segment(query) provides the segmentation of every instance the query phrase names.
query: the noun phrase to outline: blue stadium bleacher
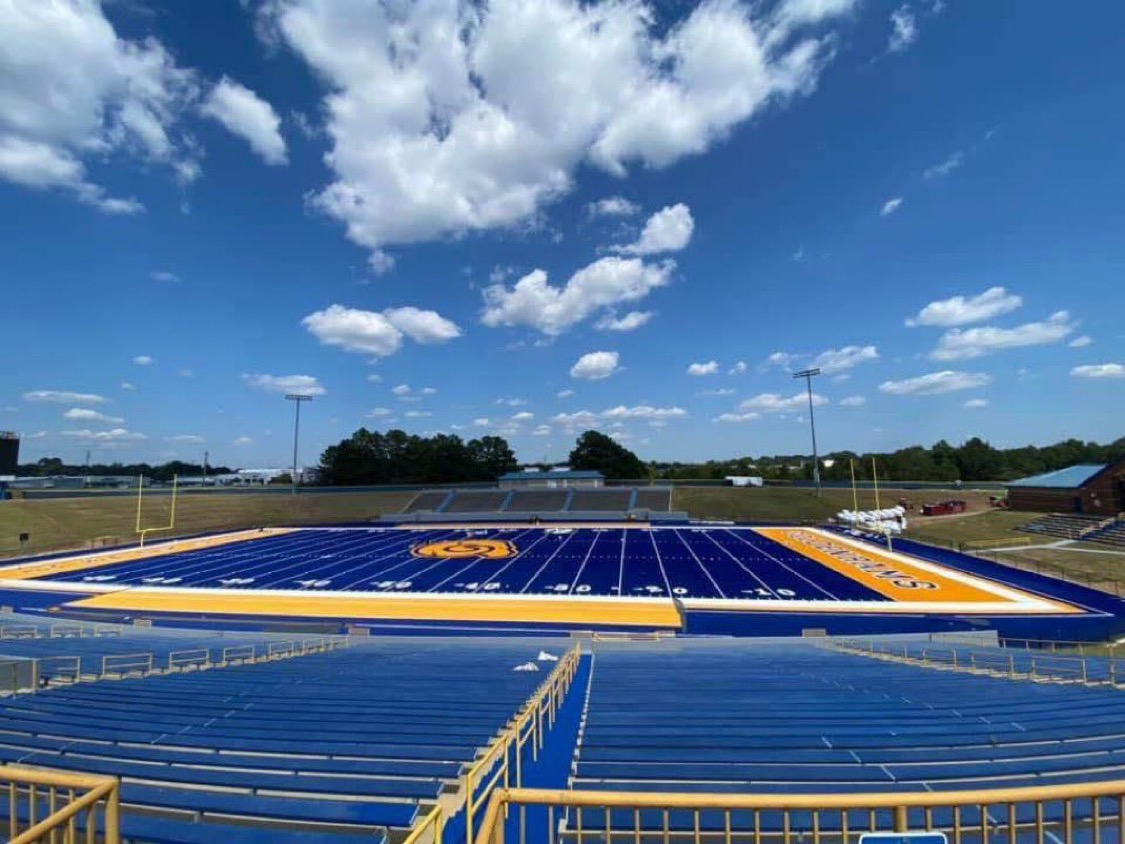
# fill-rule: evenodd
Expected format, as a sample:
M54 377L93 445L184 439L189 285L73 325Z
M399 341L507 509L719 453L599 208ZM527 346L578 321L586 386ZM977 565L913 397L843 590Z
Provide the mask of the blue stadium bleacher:
M938 791L1106 781L1125 777L1125 694L1116 688L1004 680L844 654L808 644L664 643L597 646L586 717L571 781L574 789L736 793L816 793ZM691 811L672 811L668 822L673 829L688 830L695 821ZM724 820L721 810L701 814L702 828L721 831ZM664 824L663 811L641 812L643 826L658 829ZM775 832L782 815L765 812L756 821ZM734 812L735 829L754 822L748 812ZM631 809L613 823L632 830ZM798 813L789 819L796 829L812 820Z
M215 832L185 821L173 824L157 838L141 830L151 813L177 818L188 812L207 825L235 817L252 826L237 841L275 840L269 834L296 827L309 833L360 833L409 827L513 717L544 678L541 672L513 672L514 666L536 658L538 643L523 640L477 641L470 645L410 638L364 641L350 648L281 662L267 662L222 670L73 685L0 700L0 762L121 777L121 800L136 837L147 841L200 842Z

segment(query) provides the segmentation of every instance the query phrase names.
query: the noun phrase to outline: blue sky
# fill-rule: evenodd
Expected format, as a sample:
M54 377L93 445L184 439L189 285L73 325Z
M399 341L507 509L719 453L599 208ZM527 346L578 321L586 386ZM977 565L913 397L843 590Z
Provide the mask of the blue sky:
M564 459L578 431L600 427L648 459L691 459L808 451L807 407L791 371L814 363L826 371L815 383L820 448L867 450L982 436L999 445L1120 437L1125 381L1122 118L1125 6L1101 4L1097 24L1042 3L827 0L700 4L495 0L486 8L441 0L411 5L390 21L376 2L313 0L178 3L17 0L0 10L0 208L7 366L0 368L0 428L23 432L23 458L198 459L238 466L286 465L292 442L288 390L316 395L301 417L303 463L360 426L507 436L523 460Z

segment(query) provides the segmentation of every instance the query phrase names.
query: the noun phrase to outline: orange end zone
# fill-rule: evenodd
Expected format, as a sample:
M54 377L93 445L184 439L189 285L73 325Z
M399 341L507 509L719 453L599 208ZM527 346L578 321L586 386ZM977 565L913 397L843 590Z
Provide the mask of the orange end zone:
M278 616L337 619L458 622L539 623L581 627L602 626L631 626L677 630L682 628L682 620L672 600L632 600L493 598L478 595L471 598L406 596L400 597L333 595L258 595L247 592L135 588L102 594L70 603L70 608L214 615Z
M1014 605L1029 599L1048 608L1053 612L1071 613L1082 611L1066 604L1023 592L1014 587L994 583L926 561L891 551L886 552L819 530L787 528L755 528L756 532L867 587L899 604L921 604L948 603L950 607L980 604L994 604L1006 601Z

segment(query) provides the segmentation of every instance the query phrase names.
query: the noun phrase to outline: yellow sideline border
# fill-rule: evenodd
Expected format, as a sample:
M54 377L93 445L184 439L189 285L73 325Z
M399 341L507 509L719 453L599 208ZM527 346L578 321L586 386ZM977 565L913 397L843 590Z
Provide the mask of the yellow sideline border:
M0 567L0 580L28 580L58 574L89 570L129 561L146 560L162 556L206 549L233 543L279 535L292 532L293 528L262 528L168 542L153 546L131 548L127 550L78 555Z
M286 595L255 594L252 590L204 590L131 588L92 596L67 604L72 608L149 612L285 616L338 619L463 622L547 623L565 625L635 626L682 629L681 619L673 600L569 599L490 597L478 595L464 597L409 595L384 596L376 595L291 593Z

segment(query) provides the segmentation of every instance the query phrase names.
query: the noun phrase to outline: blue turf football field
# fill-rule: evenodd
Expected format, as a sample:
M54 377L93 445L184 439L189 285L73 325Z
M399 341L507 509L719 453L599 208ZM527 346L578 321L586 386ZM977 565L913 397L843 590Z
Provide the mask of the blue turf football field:
M393 529L308 529L211 548L101 566L86 572L59 573L39 579L118 586L156 586L349 592L400 592L618 596L739 599L755 601L889 601L874 590L746 528L512 528L407 530ZM502 559L437 559L417 556L415 550L430 543L476 539L504 540L514 548L514 556Z

